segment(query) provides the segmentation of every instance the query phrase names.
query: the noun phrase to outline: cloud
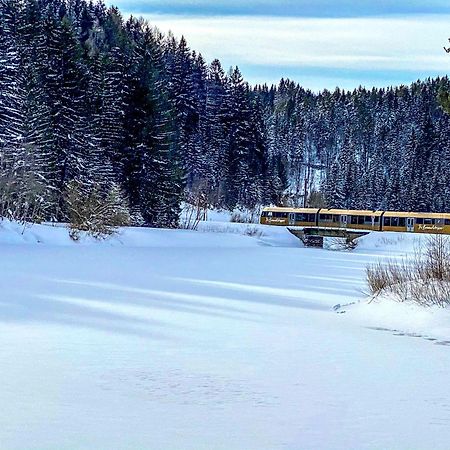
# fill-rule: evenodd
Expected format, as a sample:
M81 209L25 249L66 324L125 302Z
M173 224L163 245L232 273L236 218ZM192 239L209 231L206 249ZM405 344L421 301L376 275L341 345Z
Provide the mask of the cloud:
M450 5L448 0L343 0L249 0L133 0L119 0L118 6L137 13L152 13L198 15L242 15L265 16L312 17L354 17L399 14L450 14Z
M218 57L225 66L239 65L245 74L247 68L252 82L260 81L257 71L268 73L269 68L280 79L286 67L296 74L313 77L321 70L327 70L327 78L332 77L334 72L338 78L353 77L356 82L359 77L370 81L370 72L377 73L373 78L378 84L385 73L384 84L391 84L391 79L402 82L411 82L419 77L445 74L450 66L450 57L446 55L442 48L450 34L450 16L412 16L381 18L368 17L362 18L296 18L232 16L226 17L207 17L175 16L147 14L146 19L165 32L171 30L177 37L184 35L193 49L202 53L208 62Z

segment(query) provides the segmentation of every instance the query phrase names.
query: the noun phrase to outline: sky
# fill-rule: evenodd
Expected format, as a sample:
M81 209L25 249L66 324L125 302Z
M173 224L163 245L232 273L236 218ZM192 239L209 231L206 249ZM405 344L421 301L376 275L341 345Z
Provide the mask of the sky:
M450 70L450 57L443 50L450 36L450 0L208 0L112 0L125 15L143 16L164 32L172 31L178 38L184 35L192 49L201 53L208 63L218 57L226 69L235 65L239 66L246 80L253 84L276 83L282 78L289 78L312 90L333 89L337 86L348 90L359 86L380 87L410 83L418 79L447 74Z

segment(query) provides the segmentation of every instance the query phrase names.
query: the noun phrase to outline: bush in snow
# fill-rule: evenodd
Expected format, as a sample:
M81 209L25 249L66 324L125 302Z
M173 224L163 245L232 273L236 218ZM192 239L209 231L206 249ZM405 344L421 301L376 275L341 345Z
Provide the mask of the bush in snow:
M263 233L257 226L249 226L251 225L247 226L245 230L244 229L244 233L246 236L255 237L260 237L264 234Z
M366 272L369 289L373 295L390 294L398 301L413 301L425 306L437 305L443 307L450 305L450 241L448 237L441 235L436 235L429 238L425 246L415 252L414 256L397 261L393 260L378 263L367 267Z
M200 222L201 221L206 219L206 211L203 211L198 205L185 202L181 205L181 209L179 227L180 229L197 230Z
M68 210L69 226L69 232L72 239L78 240L81 232L86 232L96 238L100 238L108 236L115 233L118 227L130 224L130 215L126 201L119 187L114 183L109 190L105 192L97 185L87 187L78 181L74 180L68 184L66 192L66 201Z
M325 238L324 248L329 250L344 251L350 251L356 249L357 245L357 240L348 236L345 238L335 237Z
M237 208L233 210L231 217L231 222L242 223L258 223L261 212L261 207L256 207L252 209L246 208L240 207L242 208Z
M209 203L206 188L201 183L184 192L184 201L181 206L179 228L193 230L197 230L200 221L204 221L207 220L208 205Z

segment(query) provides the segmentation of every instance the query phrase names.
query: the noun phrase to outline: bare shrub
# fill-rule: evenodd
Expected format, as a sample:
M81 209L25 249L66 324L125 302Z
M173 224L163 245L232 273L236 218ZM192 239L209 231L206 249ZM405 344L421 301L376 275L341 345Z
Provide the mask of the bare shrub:
M197 230L199 222L207 220L208 204L208 197L206 188L202 183L191 188L191 190L186 190L184 197L184 202L181 210L179 226L182 229Z
M258 223L261 212L259 206L252 209L240 208L233 210L230 221L236 223Z
M375 296L385 289L390 285L390 273L387 265L380 263L379 263L368 266L366 269L366 277L367 283L371 293Z
M327 243L326 248L330 250L345 251L349 251L354 250L357 246L357 240L348 236L344 238L336 237L327 238Z
M184 203L182 207L180 216L179 228L183 229L192 230L197 230L199 225L200 221L205 220L206 216L206 212L198 204Z
M242 225L232 224L228 222L217 223L211 222L206 222L201 224L200 230L201 232L230 234L250 236L251 237L256 237L258 238L264 235L264 232L256 225Z
M424 306L437 305L443 307L450 305L450 240L441 234L430 237L424 246L418 249L412 256L403 258L399 260L391 260L379 262L366 268L367 283L372 295L376 296L382 293L390 293L397 301L406 301L410 300Z
M421 277L424 279L434 279L444 281L450 281L450 243L447 237L443 235L433 235L428 238L424 254L424 263L421 269Z
M246 236L255 237L260 237L264 234L263 233L257 226L249 226L251 225L247 226L244 232L244 233Z
M114 184L107 192L103 192L98 185L86 187L81 182L74 180L68 184L66 191L66 202L68 210L69 228L69 234L73 240L78 240L80 236L80 232L85 232L98 239L114 234L118 227L129 225L130 221L130 215L126 201L119 187Z
M413 281L415 274L410 263L407 259L399 260L401 261L392 260L380 262L367 267L366 272L367 283L372 294L377 295L384 291L388 291L394 293L402 301L407 300L409 286L407 281Z
M398 237L397 235L390 235L389 237L383 236L381 237L379 241L381 245L385 246L396 245L404 241L405 239L404 235L402 233L398 233Z

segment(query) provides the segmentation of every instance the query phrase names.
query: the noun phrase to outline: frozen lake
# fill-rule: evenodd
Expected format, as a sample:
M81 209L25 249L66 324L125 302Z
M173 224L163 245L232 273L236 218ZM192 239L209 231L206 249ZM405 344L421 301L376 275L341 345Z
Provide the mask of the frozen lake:
M450 440L450 347L431 341L374 329L358 316L336 313L332 306L364 299L366 265L388 250L383 248L361 249L351 253L302 248L294 238L280 234L261 239L229 234L155 230L135 230L123 236L123 245L68 245L50 237L53 231L44 233L43 244L20 244L6 240L0 246L0 405L0 447L4 450L149 449L153 450L402 449L448 449Z

